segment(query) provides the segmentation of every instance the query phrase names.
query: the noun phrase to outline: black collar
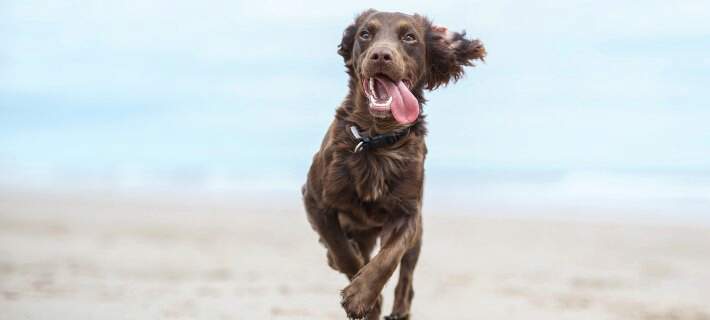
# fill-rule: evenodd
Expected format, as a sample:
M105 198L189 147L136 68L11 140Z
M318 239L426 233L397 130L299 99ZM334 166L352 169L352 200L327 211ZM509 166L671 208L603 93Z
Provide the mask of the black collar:
M377 135L370 137L364 133L359 131L359 130L354 124L348 127L351 136L356 140L356 145L352 152L356 153L394 144L404 137L408 135L410 131L409 127L403 130L396 131L389 133Z

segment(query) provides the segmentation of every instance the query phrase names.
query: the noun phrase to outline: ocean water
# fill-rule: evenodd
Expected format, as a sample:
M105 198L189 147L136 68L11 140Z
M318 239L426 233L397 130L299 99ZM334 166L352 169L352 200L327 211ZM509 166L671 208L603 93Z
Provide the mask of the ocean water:
M458 168L444 168L428 165L426 169L424 212L433 215L446 214L494 217L543 218L644 223L687 224L710 224L710 172L569 171L513 170L474 170ZM307 164L291 172L262 170L247 173L230 170L187 170L178 168L174 170L119 170L108 172L60 172L47 168L24 168L25 171L4 171L0 180L0 190L12 191L54 193L111 194L172 199L206 205L217 204L243 205L252 208L275 211L301 212L300 189L305 180Z

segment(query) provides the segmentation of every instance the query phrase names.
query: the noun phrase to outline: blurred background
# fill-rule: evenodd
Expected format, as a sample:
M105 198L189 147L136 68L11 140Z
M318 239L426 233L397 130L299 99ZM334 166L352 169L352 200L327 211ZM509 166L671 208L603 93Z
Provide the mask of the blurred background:
M414 308L420 319L460 318L461 313L485 319L710 319L704 288L710 286L710 126L710 1L387 1L332 2L328 1L0 1L0 319L94 318L323 319L342 319L337 293L347 282L325 264L325 253L304 218L299 194L310 162L348 87L342 59L336 52L343 30L366 8L424 14L435 22L484 41L489 56L456 84L427 94L428 147L424 207L427 231Z
M232 198L235 194L280 192L283 197L297 199L311 158L347 89L342 58L335 53L343 29L369 4L360 3L241 1L202 3L163 1L16 1L4 1L0 8L0 64L0 181L6 189L108 190L132 193L200 193ZM482 39L490 53L486 62L470 70L458 84L428 94L430 102L425 108L430 128L427 168L427 204L452 203L563 206L640 207L645 212L677 218L710 212L710 94L706 87L710 80L710 24L705 13L710 7L705 1L682 1L670 7L663 1L632 2L548 1L527 4L515 1L408 2L369 5L379 9L423 13L438 23Z

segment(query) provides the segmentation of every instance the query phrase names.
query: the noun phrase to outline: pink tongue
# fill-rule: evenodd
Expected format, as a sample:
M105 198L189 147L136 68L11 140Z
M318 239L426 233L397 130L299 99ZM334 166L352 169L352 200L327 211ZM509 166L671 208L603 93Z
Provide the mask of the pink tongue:
M418 101L401 80L396 84L388 79L378 78L378 79L384 86L390 97L392 97L391 110L396 121L402 124L408 124L414 122L418 117L420 107Z

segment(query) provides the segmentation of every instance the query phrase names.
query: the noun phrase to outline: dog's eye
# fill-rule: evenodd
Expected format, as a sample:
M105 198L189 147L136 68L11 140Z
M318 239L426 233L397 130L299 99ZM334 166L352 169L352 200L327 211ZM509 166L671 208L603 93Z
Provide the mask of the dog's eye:
M369 31L365 30L364 30L360 32L360 38L362 38L364 40L369 40L370 36L370 35Z
M405 42L411 43L416 42L417 39L416 39L415 35L411 34L407 34L401 39Z

